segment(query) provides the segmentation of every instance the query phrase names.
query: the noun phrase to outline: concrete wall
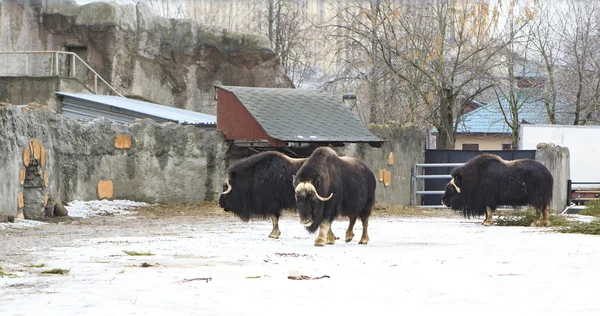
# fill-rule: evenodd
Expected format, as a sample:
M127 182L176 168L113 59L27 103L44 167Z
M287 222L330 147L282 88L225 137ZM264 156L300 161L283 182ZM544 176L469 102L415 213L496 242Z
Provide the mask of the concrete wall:
M366 144L356 144L348 145L344 148L337 151L341 154L356 157L362 160L369 166L377 178L376 201L381 204L410 205L413 193L412 174L412 170L415 163L424 163L424 153L426 138L426 132L411 125L370 125L369 128L375 136L388 141L380 148L374 148ZM380 179L380 172L384 174L388 173L390 177L389 183Z
M537 146L535 159L546 166L552 174L554 182L553 195L553 200L551 204L551 209L556 212L561 212L566 208L567 196L567 182L570 178L570 154L568 148L555 145L553 144L541 143Z
M191 20L162 18L154 15L146 3L119 5L115 3L91 3L81 6L69 1L47 1L40 5L22 4L29 1L5 0L0 2L0 48L4 51L39 51L71 49L81 55L91 67L125 96L138 97L151 102L212 114L216 114L216 105L213 99L215 84L267 87L292 87L291 83L266 37L232 32L199 24ZM49 76L52 55L29 54L27 63L24 55L0 55L0 76ZM86 69L77 63L77 75L88 88L93 87L91 73L80 73ZM61 58L59 73L67 76L67 59ZM15 104L20 103L12 99L6 100L6 95L0 93L0 99Z
M84 123L65 118L44 107L37 109L30 107L0 106L0 173L2 180L0 187L0 213L14 216L23 211L18 204L18 194L25 192L25 200L34 196L38 201L41 195L27 192L41 191L64 201L79 200L93 200L99 198L98 185L100 181L111 181L113 185L112 199L126 199L156 203L176 203L198 202L217 199L221 191L225 173L225 156L226 148L223 136L220 132L203 130L192 126L183 126L172 123L159 124L150 120L128 125L119 124L103 118ZM41 168L41 160L31 158L31 165L39 164L38 171L24 165L24 151L32 140L37 140L45 150L46 164ZM21 184L20 178L21 170L26 171L27 176L42 179L45 171L47 179L47 186L36 185L40 190L32 190ZM115 138L120 135L131 136L131 147L122 149L116 147Z
M80 92L90 93L90 91L77 80L72 78L56 77L0 77L0 101L17 105L22 105L29 104L33 102L41 104L45 104L54 111L58 111L58 99L54 92L60 91L63 92L82 93Z

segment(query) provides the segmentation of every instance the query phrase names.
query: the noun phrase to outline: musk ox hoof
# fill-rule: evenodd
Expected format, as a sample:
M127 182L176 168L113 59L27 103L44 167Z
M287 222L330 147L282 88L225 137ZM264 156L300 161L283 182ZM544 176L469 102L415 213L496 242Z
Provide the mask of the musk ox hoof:
M493 222L491 221L486 221L482 222L482 225L487 226L492 226L493 224Z
M547 227L551 226L549 221L535 221L530 225L533 227Z
M327 242L326 240L321 238L317 238L315 241L314 245L320 247L325 246Z
M345 242L348 243L353 240L354 234L352 233L347 233L346 235Z
M368 240L363 240L365 241L362 240L358 242L360 243L358 244L364 245L368 244Z
M281 233L279 232L281 231L272 231L268 237L270 238L277 239L278 239Z

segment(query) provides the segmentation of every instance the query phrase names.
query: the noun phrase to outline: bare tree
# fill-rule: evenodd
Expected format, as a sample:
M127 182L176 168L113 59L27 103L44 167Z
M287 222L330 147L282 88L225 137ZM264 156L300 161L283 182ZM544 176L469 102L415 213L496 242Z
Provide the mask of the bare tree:
M146 3L159 15L163 17L170 18L184 18L184 0L134 0L135 4L142 2Z
M562 55L565 66L565 80L568 84L563 94L568 103L572 105L573 125L585 125L596 114L600 97L600 40L598 32L600 28L599 18L600 8L598 2L569 0L565 16L565 28L561 39L565 44L562 51Z
M528 103L535 101L540 97L539 93L540 81L537 64L528 57L532 41L536 37L538 47L546 47L547 43L541 38L537 38L541 34L539 25L532 28L533 32L527 32L524 26L533 21L540 8L534 5L526 7L519 11L515 2L509 2L507 9L503 13L499 13L504 25L502 34L498 37L505 42L505 48L500 54L501 62L498 66L498 71L491 73L492 81L498 83L492 88L496 98L496 105L502 114L503 119L511 131L511 142L512 148L517 148L519 131L522 122L520 115ZM551 56L547 55L545 61L549 62ZM546 102L547 110L551 106ZM531 112L537 109L526 109Z

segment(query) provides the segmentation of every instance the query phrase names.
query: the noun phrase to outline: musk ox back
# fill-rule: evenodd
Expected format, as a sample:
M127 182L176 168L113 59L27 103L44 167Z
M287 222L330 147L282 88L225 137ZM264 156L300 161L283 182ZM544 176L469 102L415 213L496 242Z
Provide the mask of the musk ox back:
M456 168L451 172L452 179L447 185L442 200L443 204L457 210L462 210L465 217L486 215L485 225L492 225L492 212L500 205L520 206L532 205L536 210L537 218L533 225L540 226L549 226L548 209L552 199L553 177L547 168L542 164L534 160L526 159L507 161L495 155L487 154L482 154L472 159L462 166Z
M270 217L273 222L273 230L268 237L278 238L280 234L278 226L278 220L283 209L295 209L296 205L294 196L293 177L307 159L294 159L275 151L269 151L251 156L236 163L227 170L228 178L223 187L223 192L220 197L219 204L225 211L231 211L243 221L248 221L252 219L264 219Z
M374 174L361 160L349 157L339 157L330 147L321 147L316 149L306 162L299 170L294 180L297 205L301 222L309 232L314 232L320 228L319 235L315 241L316 246L335 243L329 226L336 216L347 216L351 219L346 235L346 242L352 241L353 235L353 227L358 216L363 224L363 234L359 243L365 244L369 241L367 232L368 220L375 202L375 194L376 182Z

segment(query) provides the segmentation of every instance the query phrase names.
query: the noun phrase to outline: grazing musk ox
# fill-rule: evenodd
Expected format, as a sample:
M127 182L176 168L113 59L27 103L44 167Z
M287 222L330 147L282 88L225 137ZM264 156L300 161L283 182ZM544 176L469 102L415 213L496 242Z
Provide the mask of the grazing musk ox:
M359 244L367 244L369 240L367 230L369 217L375 202L375 194L376 182L374 174L363 162L355 158L347 157L339 157L330 147L319 147L312 154L294 177L295 194L300 221L311 234L319 228L319 234L315 241L315 246L322 246L326 244L334 244L335 238L331 232L331 222L338 216L348 216L350 220L346 235L346 242L350 242L354 236L353 228L357 218L362 220L363 230Z
M536 210L536 219L532 226L549 226L548 209L552 198L553 178L550 172L543 164L531 159L523 159L507 161L495 155L487 154L481 154L468 161L465 165L455 168L451 173L452 179L446 186L441 203L455 210L461 209L465 217L486 215L483 224L487 226L492 225L492 215L498 205L523 206L532 205Z
M297 159L291 158L279 152L273 151L267 151L249 157L237 162L228 169L228 177L223 186L223 191L219 200L219 205L226 211L231 211L243 221L247 222L252 218L264 219L270 217L274 228L268 237L277 238L281 235L278 224L279 218L283 209L295 209L296 203L294 196L293 177L307 158Z

